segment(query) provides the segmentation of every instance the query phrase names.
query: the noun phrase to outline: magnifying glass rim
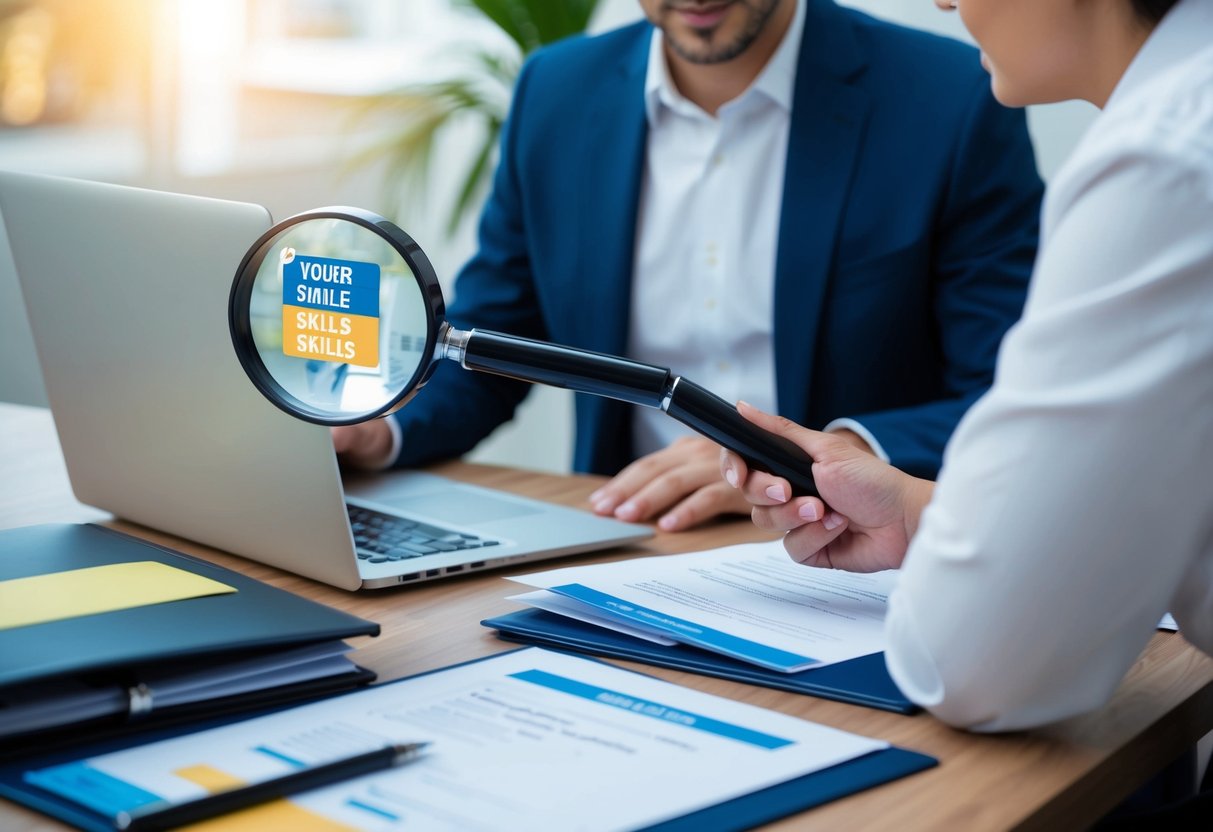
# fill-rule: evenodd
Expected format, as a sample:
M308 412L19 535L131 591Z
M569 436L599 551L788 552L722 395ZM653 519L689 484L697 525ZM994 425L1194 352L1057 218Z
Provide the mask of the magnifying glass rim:
M340 426L356 424L389 414L400 408L420 387L432 369L440 324L445 318L445 306L439 282L431 264L421 247L405 232L389 220L375 213L354 207L332 206L308 211L289 217L270 228L247 250L236 272L229 298L229 330L237 356L246 373L261 393L278 408L291 415L309 422L329 426ZM265 366L253 337L248 311L256 278L274 239L292 227L310 220L335 219L350 221L371 231L387 241L408 266L428 306L426 341L422 360L409 381L396 396L377 409L344 417L336 417L322 412L292 394L280 385Z

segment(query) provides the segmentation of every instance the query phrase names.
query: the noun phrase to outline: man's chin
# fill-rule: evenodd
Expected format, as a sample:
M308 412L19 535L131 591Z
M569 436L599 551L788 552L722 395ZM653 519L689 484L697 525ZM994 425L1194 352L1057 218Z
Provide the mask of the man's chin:
M689 62L699 64L713 64L725 62L737 56L742 50L737 49L728 37L723 35L719 27L709 31L688 29L680 27L678 31L672 33L667 30L666 39L673 51Z

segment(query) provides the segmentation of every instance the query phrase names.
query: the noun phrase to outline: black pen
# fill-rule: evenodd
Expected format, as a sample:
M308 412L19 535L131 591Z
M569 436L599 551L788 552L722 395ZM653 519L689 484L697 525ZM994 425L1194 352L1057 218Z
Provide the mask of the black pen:
M391 744L375 750L291 773L281 777L240 786L190 801L167 805L153 804L116 815L114 825L117 830L164 830L199 821L268 801L407 763L417 758L429 742Z

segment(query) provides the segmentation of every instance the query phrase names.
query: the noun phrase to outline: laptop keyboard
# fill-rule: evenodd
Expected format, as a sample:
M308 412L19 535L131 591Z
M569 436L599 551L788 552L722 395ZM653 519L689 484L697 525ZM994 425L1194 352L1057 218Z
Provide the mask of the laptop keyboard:
M404 560L431 554L468 550L499 545L498 541L439 527L357 506L346 504L358 558L373 563Z

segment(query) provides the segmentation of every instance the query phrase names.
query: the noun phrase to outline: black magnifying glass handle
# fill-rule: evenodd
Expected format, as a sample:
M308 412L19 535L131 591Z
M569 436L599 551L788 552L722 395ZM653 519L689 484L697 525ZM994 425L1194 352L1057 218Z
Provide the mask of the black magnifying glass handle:
M503 375L530 382L582 392L655 408L660 408L672 382L672 375L668 369L609 355L475 328L467 332L448 327L444 334L444 357L457 361L466 369Z
M795 496L820 496L812 474L813 459L801 448L786 438L765 430L745 419L732 404L706 389L682 377L675 377L669 397L661 405L667 414L740 456L752 468L776 475L788 481Z
M443 333L442 357L457 361L466 368L662 409L672 417L742 457L750 467L787 479L796 496L819 496L811 471L813 460L802 448L745 420L732 404L689 380L672 374L669 369L599 353L478 329L463 331L448 326Z

